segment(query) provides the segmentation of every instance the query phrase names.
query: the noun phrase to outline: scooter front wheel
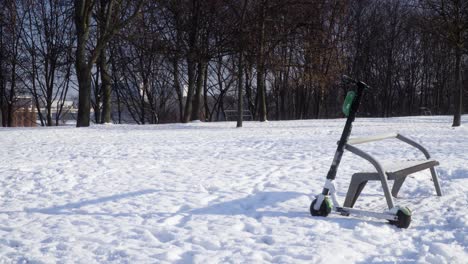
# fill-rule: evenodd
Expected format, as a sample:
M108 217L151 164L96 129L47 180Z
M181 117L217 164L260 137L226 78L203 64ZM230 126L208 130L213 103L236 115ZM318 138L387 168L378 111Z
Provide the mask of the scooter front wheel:
M328 197L325 197L323 201L318 210L314 209L315 204L317 203L317 199L314 199L310 207L310 212L312 216L319 216L326 217L331 211L333 207L333 205L331 201Z

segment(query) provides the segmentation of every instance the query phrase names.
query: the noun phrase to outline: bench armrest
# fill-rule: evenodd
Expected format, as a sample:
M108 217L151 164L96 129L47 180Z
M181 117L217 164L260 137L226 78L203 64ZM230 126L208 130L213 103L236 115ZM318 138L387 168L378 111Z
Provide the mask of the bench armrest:
M400 140L416 148L422 152L425 156L427 160L431 158L429 152L421 145L415 141L408 138L400 134L396 133L386 133L388 134L384 134L367 137L357 138L352 138L348 140L347 144L350 145L354 145L366 143L371 142L378 141L391 138L395 138Z
M425 155L426 159L430 159L431 157L428 151L421 145L415 141L408 138L402 135L399 134L398 133L396 138L416 148L422 152Z
M367 137L359 138L352 138L348 140L347 144L351 145L355 145L365 143L382 140L390 138L397 138L398 134L396 133L387 133L389 134L384 134Z

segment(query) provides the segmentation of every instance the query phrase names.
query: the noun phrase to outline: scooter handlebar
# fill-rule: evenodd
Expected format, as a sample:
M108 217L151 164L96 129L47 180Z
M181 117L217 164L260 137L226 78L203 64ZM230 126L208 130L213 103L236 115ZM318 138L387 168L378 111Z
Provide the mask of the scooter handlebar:
M342 82L346 84L353 83L351 84L356 84L359 82L346 75L343 75L342 78Z
M365 90L370 90L370 87L366 84L364 82L358 81L346 75L343 75L342 78L342 82L345 84L354 84L358 86L361 85L363 85Z

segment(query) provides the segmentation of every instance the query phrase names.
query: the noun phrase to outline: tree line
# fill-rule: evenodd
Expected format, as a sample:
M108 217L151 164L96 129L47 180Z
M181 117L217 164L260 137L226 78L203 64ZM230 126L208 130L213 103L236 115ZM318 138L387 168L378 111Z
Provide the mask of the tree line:
M0 12L0 107L2 126L11 126L16 105L23 94L31 95L42 126L59 125L65 101L76 97L78 110L77 126L89 126L90 122L99 123L126 123L151 124L167 122L188 122L192 120L217 121L226 119L225 110L237 112L237 126L242 126L242 112L247 111L258 121L340 117L341 104L348 88L340 84L340 76L346 74L363 81L372 87L362 103L361 115L384 117L404 115L418 115L428 110L435 114L450 114L454 116L453 126L460 126L460 115L467 110L462 101L467 98L468 0L362 0L350 1L328 0L177 0L3 0Z

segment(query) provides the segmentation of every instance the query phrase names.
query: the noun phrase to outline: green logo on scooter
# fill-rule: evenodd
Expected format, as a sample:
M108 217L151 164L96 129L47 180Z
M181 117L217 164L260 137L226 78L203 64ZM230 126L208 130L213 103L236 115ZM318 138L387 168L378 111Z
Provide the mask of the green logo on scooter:
M352 104L353 103L356 96L356 92L352 91L349 91L347 94L343 105L342 110L345 116L347 117L349 116Z

